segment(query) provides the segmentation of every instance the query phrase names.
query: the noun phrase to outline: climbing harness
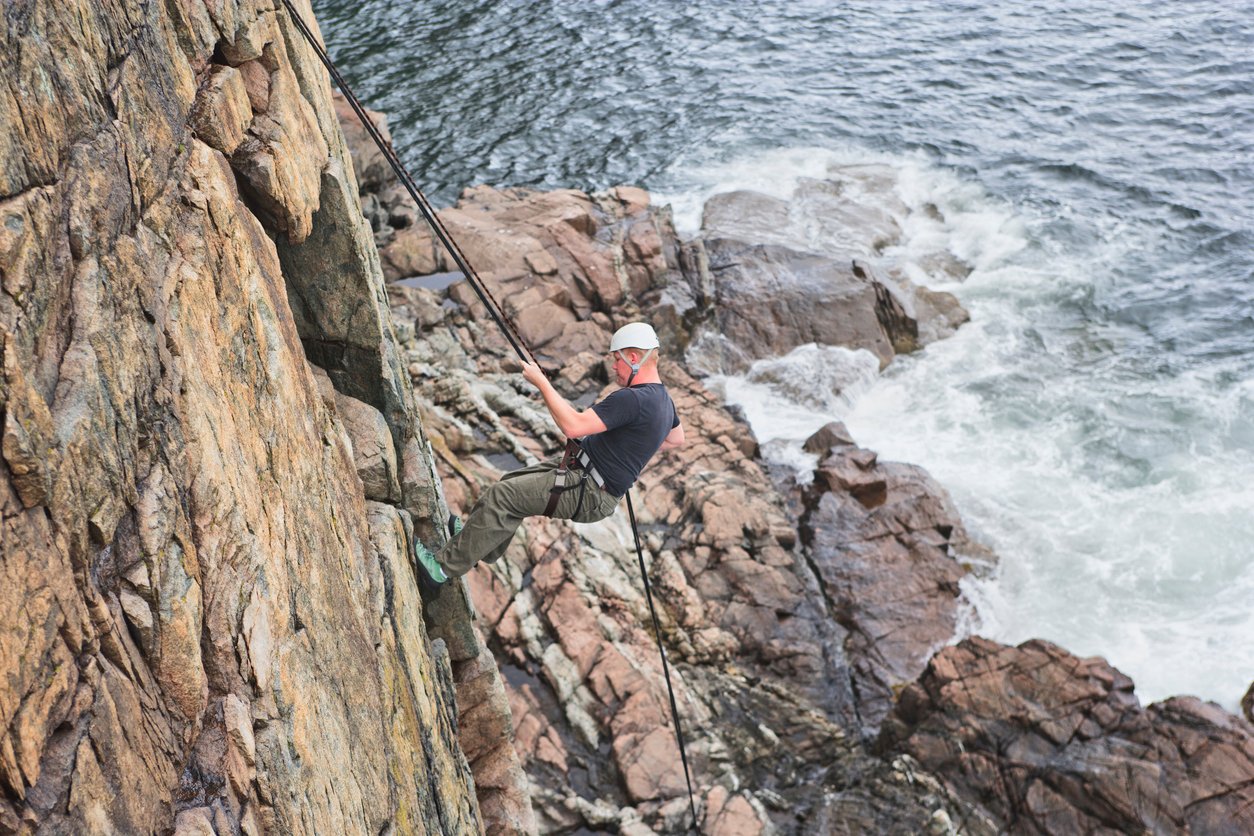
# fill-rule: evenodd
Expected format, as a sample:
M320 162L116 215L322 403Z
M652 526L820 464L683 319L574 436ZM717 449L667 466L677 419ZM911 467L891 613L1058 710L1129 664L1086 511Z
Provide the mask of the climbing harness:
M451 256L521 361L538 364L534 355L514 324L471 266L391 147L368 116L364 108L290 0L282 0L290 18L330 74L370 136L418 207L439 241ZM636 519L629 489L625 495L647 601L662 662L676 736L684 771L692 820L691 829L696 830L698 820L680 716L661 635L660 624L654 604ZM544 516L551 516L562 493L577 486L581 489L576 514L581 510L587 483L590 479L604 490L604 481L576 440L570 439L555 474L555 482ZM628 386L649 355L657 347L655 334L652 345L642 346L647 352L638 364L627 363L632 370ZM582 473L578 483L569 487L564 486L565 476L572 468ZM612 349L626 347L612 345Z
M577 457L579 450L579 442L573 439L566 439L566 449L562 453L562 460L557 463L557 470L553 470L553 489L549 491L549 499L548 504L544 506L544 516L552 516L562 498L562 494L569 490L579 489L579 500L574 507L574 512L571 517L578 516L583 507L583 497L588 491L588 471L584 470L578 481L572 485L566 485L566 475L576 468Z
M575 510L571 515L572 519L579 515L585 498L587 483L593 477L600 488L605 489L603 480L593 466L576 439L568 439L562 456L554 473L554 480L546 506L542 516L552 518L562 495L568 491L576 489L580 491ZM576 484L566 485L566 477L573 470L582 474Z

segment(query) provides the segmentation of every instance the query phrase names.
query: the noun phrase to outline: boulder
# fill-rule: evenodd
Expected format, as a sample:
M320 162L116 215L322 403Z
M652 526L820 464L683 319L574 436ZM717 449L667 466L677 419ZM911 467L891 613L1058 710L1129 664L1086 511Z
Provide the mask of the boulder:
M815 483L821 490L847 493L868 509L873 509L885 503L888 497L888 485L886 475L877 465L877 454L866 450L857 450L829 456L823 460L815 474Z
M878 357L882 369L894 356L893 337L884 322L896 323L901 316L881 284L864 270L855 270L852 262L839 263L825 257L772 245L749 244L729 239L706 239L705 246L715 294L711 302L711 326L753 359L783 355L803 344L816 343L866 349Z
M959 327L970 320L970 315L954 295L944 291L936 291L924 286L913 286L913 310L918 326L917 338L919 345L924 345L953 335Z
M456 206L439 211L439 217L489 291L511 314L528 320L524 337L536 336L537 346L557 337L567 324L619 306L628 292L643 294L678 278L678 243L668 212L652 208L646 191L625 185L593 196L572 190L547 192L481 186L465 190ZM377 153L359 127L346 127L350 148L362 172L363 206L376 231L384 274L391 281L450 268L451 259L419 219L416 206L379 165ZM534 286L562 288L561 307L535 311ZM473 291L455 290L453 297L476 313L484 313Z
M548 353L559 358L573 358L583 354L593 354L599 359L605 357L608 353L611 333L595 320L581 320L567 324L553 344L548 347Z
M756 329L734 326L720 332L754 358L785 353L789 348L809 341L870 348L885 364L894 353L906 353L950 334L969 317L953 295L914 284L885 252L903 241L900 222L914 211L895 196L896 172L885 166L832 166L826 179L801 179L788 199L745 190L710 197L703 210L702 238L710 255L708 269L715 282L732 281L731 287L716 296L708 309L721 327L727 324L720 311L747 289L741 307L765 324ZM808 297L813 304L771 304L780 294L794 293L784 271L772 264L784 260L780 249L792 251L795 268L813 288ZM911 275L934 268L949 278L965 276L962 265L949 253L924 253ZM761 246L770 250L741 265L738 254L720 257L709 251L726 248L711 245L722 240ZM849 271L875 289L874 299L840 290L849 283ZM699 297L706 263L684 265L690 286ZM744 276L757 272L768 285L765 292L754 293ZM887 345L871 346L879 341L872 323L878 322ZM782 332L775 344L761 336L763 331ZM730 276L722 270L730 262L740 268ZM795 331L810 331L812 336L797 338ZM849 319L862 319L861 329Z
M967 572L959 556L979 549L966 535L960 517L946 491L918 466L879 462L873 452L840 443L840 430L830 426L820 433L832 439L806 495L807 509L800 528L826 600L834 603L833 617L849 632L844 644L856 685L860 724L870 734L892 707L894 690L918 677L933 652L953 637L959 615L959 581ZM825 439L817 440L810 447L820 449Z
M621 203L624 211L628 215L637 215L647 212L651 205L652 199L648 191L639 187L620 185L609 190L609 195Z
M824 178L800 178L792 196L797 216L803 219L806 233L822 252L848 252L867 257L877 256L890 247L902 243L902 223L910 214L910 209L897 195L898 170L886 165L870 165L831 166Z
M833 421L825 425L806 439L802 446L805 452L825 456L835 447L855 446L855 442L843 423L838 421Z
M910 208L896 196L896 171L889 166L832 166L826 178L801 178L786 199L744 189L715 195L704 204L701 233L707 238L726 238L775 245L843 260L875 257L891 246L902 243L901 220L910 215Z
M806 249L806 243L790 233L791 222L788 201L755 191L740 190L711 196L704 205L701 226L703 237L709 240L724 239L779 246L792 249Z
M888 750L905 752L942 779L950 793L979 803L1009 833L1150 832L1240 834L1254 831L1254 726L1196 698L1175 698L1143 709L1135 697L1131 680L1100 658L1081 659L1048 642L1033 640L1013 648L973 637L936 654L919 680L904 689L879 741Z

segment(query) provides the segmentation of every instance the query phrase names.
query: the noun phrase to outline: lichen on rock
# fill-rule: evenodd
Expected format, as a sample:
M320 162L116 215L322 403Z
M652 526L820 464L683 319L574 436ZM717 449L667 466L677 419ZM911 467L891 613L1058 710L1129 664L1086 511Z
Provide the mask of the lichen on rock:
M0 830L92 832L376 832L395 826L445 833L478 832L482 823L469 767L457 741L450 659L428 635L409 555L416 528L429 531L443 506L433 463L395 342L374 247L356 198L357 186L334 114L326 74L285 15L271 3L22 4L7 10L0 48L0 330L3 344L3 630L0 634Z

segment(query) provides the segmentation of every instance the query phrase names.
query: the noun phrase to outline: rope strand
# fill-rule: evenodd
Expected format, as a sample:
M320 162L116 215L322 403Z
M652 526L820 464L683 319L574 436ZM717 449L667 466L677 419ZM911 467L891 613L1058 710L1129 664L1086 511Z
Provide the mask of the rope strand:
M290 0L281 0L293 22L330 74L370 136L416 204L438 239L448 252L510 344L521 361L537 363L535 356L504 309L487 288L455 242L424 195L414 182L389 143L385 141L353 91L317 40Z
M640 536L629 489L625 495L648 606L663 667L675 730L686 782L692 818L692 829L696 829L698 820L684 738L680 721L680 715L672 683L666 654L662 642L660 624L654 604L644 559Z

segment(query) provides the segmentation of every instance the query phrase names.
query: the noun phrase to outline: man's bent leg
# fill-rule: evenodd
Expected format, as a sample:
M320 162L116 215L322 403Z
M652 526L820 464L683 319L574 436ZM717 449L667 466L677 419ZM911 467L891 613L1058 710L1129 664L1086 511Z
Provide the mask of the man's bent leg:
M587 494L578 515L566 517L580 523L590 523L602 520L613 514L621 499L605 492L589 480L587 488ZM559 502L559 509L555 516L559 515L566 509L561 508ZM573 508L569 513L573 514Z
M439 552L438 559L448 576L453 577L463 575L482 559L504 551L524 518L542 514L552 487L555 462L548 462L508 474L485 490L472 512L464 522L462 530Z
M510 480L528 476L537 472L546 472L551 487L552 473L557 467L560 459L542 461L507 473L501 477L501 481ZM513 538L504 541L482 558L480 562L491 563L496 563L506 552ZM479 503L475 503L477 509Z

